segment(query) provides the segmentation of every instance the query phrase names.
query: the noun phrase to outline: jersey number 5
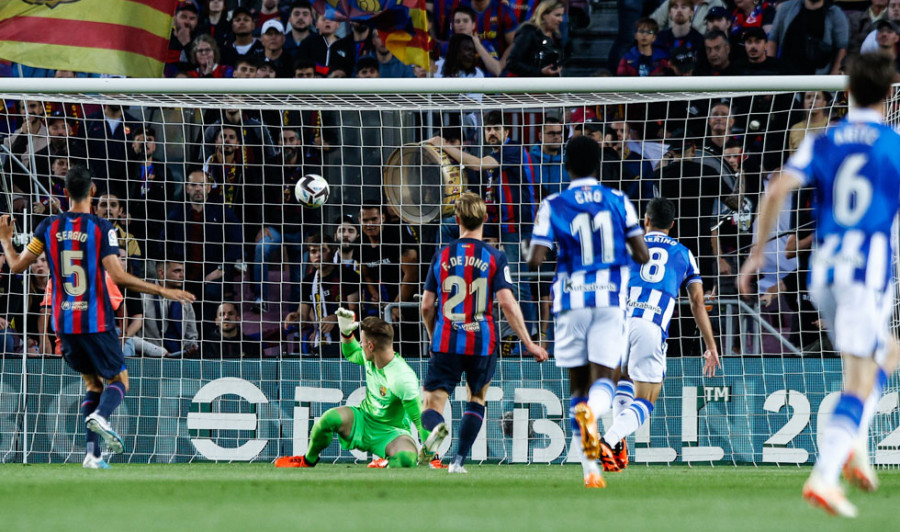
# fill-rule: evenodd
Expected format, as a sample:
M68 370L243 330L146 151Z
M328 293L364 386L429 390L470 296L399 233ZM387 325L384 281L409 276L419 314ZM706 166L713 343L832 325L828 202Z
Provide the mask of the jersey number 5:
M469 286L463 277L456 275L446 277L442 284L442 291L452 295L448 297L442 308L442 313L445 318L453 322L466 322L466 312L454 312L455 308L465 300L467 296L474 294L473 321L481 321L487 306L487 278L476 278Z
M581 213L575 216L571 224L571 233L576 236L580 242L582 262L583 265L590 265L594 263L595 256L594 249L594 234L596 233L600 236L601 258L603 263L614 263L615 257L612 217L610 211L599 211L592 219L590 213Z
M63 250L61 253L61 272L63 277L67 279L73 277L72 281L65 281L63 287L66 293L75 297L83 295L86 291L87 285L87 278L86 273L83 267L74 263L83 259L84 251Z
M871 182L864 176L860 176L859 172L867 162L867 156L863 154L855 154L848 157L841 165L836 175L833 194L834 210L834 220L846 227L852 227L864 216L871 202L873 192Z

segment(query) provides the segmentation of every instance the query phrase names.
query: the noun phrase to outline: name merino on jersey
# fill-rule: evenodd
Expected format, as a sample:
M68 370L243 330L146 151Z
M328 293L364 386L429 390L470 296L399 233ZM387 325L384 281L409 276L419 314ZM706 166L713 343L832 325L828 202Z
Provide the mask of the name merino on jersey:
M807 136L787 163L785 170L798 178L802 184L815 188L814 208L817 213L816 237L817 245L811 258L810 287L835 284L862 283L872 290L883 291L889 287L893 246L890 237L896 213L900 204L900 135L882 122L881 114L867 109L852 109L847 119L824 134L815 137Z
M642 234L636 212L629 198L621 192L601 185L595 178L581 178L573 181L567 190L550 196L543 200L538 211L531 243L550 248L557 242L559 251L556 272L551 289L552 299L552 312L556 314L570 310L598 307L625 307L631 260L626 245L627 238Z
M644 237L649 253L649 261L641 267L637 275L632 275L629 281L628 308L628 317L652 321L663 330L663 340L667 337L669 325L677 302L679 291L682 285L686 287L691 284L702 282L696 261L689 249L664 233L658 232L650 232Z

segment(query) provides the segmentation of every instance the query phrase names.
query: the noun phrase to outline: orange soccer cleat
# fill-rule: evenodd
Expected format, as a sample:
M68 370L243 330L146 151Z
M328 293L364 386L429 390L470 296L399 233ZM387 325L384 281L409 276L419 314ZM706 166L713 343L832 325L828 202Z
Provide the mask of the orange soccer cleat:
M373 460L366 466L369 468L387 468L389 462L387 459L376 456L373 455Z
M586 458L590 460L597 460L600 456L600 438L597 423L593 413L587 403L582 402L575 406L575 418L580 428L583 451Z
M429 462L429 465L430 469L447 469L449 466L442 463L440 458L436 457L434 459Z
M599 458L604 472L620 472L621 469L617 462L615 453L605 440L600 439L599 444L600 452Z
M605 488L607 485L604 479L600 473L595 473L591 472L584 476L584 484L585 488Z
M831 515L849 518L855 518L857 515L857 508L847 500L842 489L838 486L828 486L819 478L818 474L814 471L803 487L802 494L803 498L812 506L821 508Z
M298 456L285 456L277 458L274 463L276 468L309 468L314 467L316 463L307 461L304 455Z
M629 465L628 449L626 440L623 438L613 449L613 453L616 463L621 471Z
M865 442L857 444L851 452L843 468L843 478L850 484L865 492L874 492L878 489L879 481L874 469L868 459L868 450Z

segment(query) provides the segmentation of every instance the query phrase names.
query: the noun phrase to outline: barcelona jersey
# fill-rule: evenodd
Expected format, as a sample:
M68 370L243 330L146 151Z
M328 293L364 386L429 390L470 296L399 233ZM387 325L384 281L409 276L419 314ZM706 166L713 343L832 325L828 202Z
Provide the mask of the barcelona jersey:
M114 313L105 279L105 269L101 262L107 255L118 255L118 237L116 231L108 221L92 214L67 212L46 219L36 228L34 236L26 248L36 256L46 251L51 277L52 326L55 333L70 334L84 334L115 331Z
M479 240L463 238L454 241L439 250L433 257L426 279L425 290L436 294L438 307L432 343L432 352L463 355L488 356L494 353L497 343L497 335L493 311L494 295L504 288L512 289L512 282L505 254L490 245Z

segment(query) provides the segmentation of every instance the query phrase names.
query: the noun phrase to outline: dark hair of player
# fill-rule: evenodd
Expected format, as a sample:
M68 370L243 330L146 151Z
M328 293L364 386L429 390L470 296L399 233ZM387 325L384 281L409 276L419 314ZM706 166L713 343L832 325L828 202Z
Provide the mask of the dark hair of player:
M880 53L869 53L852 57L847 61L846 72L849 77L849 91L856 105L863 107L867 107L886 99L897 72L892 60L887 55Z
M455 213L458 217L461 225L468 230L475 230L483 225L486 215L486 205L483 199L473 192L463 192L455 203Z
M649 203L646 210L646 214L650 221L652 227L658 229L669 229L674 222L676 214L676 208L673 202L666 198L658 197L652 199Z
M373 342L377 348L381 349L386 348L392 348L394 333L393 327L388 323L381 319L374 316L370 316L360 321L360 329L366 335L366 339Z
M74 166L67 172L65 180L65 186L72 201L80 201L86 199L90 193L92 182L91 172L83 166Z
M565 168L574 178L587 177L596 177L600 165L601 147L592 137L580 135L573 138L568 141L566 145L565 156Z

